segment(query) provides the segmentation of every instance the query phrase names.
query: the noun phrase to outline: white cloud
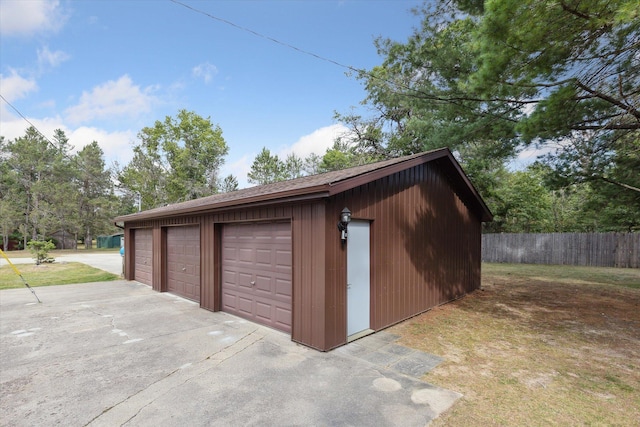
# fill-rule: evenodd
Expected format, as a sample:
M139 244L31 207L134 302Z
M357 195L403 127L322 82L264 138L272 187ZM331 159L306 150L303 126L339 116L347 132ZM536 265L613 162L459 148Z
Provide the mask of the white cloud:
M192 70L192 74L196 77L202 78L207 85L219 71L216 66L207 62L195 66Z
M47 46L46 46L37 50L38 63L41 69L43 68L52 67L54 68L58 66L63 62L70 58L68 54L60 50L51 52Z
M284 160L289 154L294 153L299 157L303 159L314 153L320 156L324 155L325 151L333 145L335 138L349 131L347 127L342 124L335 124L329 126L323 127L316 130L310 134L300 137L296 142L289 146L281 147L278 151L270 149L272 153L276 153L280 159ZM232 174L238 178L239 188L246 188L252 186L247 180L247 175L255 158L258 153L247 154L232 163L224 165L221 171L221 177Z
M348 132L348 128L342 124L335 124L329 126L323 127L316 130L310 134L303 136L296 142L290 146L281 149L278 153L279 157L286 158L287 155L294 153L299 157L304 159L312 153L322 156L328 148L332 147L336 138Z
M133 156L132 146L136 139L136 132L130 130L111 132L101 129L93 127L83 127L85 126L66 132L70 144L74 146L74 151L79 151L85 146L94 141L98 142L104 153L106 165L108 168L112 162L116 161L122 166L128 163Z
M35 80L22 77L14 70L10 68L10 74L7 76L0 74L0 92L6 101L13 104L14 101L24 98L30 93L38 90L38 86ZM3 121L17 115L13 109L8 106L6 102L0 100L0 117L2 117ZM4 132L4 122L2 128L0 131L0 135L8 137Z
M81 123L96 119L112 118L125 116L130 117L135 117L143 113L149 112L157 100L152 94L153 88L149 87L142 90L139 85L134 85L131 79L127 74L114 81L109 81L95 87L89 92L84 91L78 104L65 110L66 118L72 123Z
M29 122L33 125L48 138L51 139L56 129L60 129L64 131L69 140L69 144L74 147L73 152L78 152L85 146L94 141L98 142L104 153L104 156L107 167L114 161L118 161L122 165L128 163L133 156L132 143L136 141L136 132L130 130L110 132L103 129L92 127L81 127L72 129L65 125L60 117L52 117L41 119L28 118ZM16 118L8 121L3 120L0 124L0 134L9 140L24 136L26 129L31 125L22 118Z
M9 118L3 114L0 124L0 135L4 136L8 140L12 140L19 137L24 136L26 129L31 126L28 122L18 116ZM28 118L29 122L34 126L48 138L51 138L55 129L61 128L61 121L55 118L41 119Z
M234 175L238 180L239 187L240 189L249 187L254 185L250 185L247 180L247 175L249 172L254 159L256 154L252 156L245 154L244 156L232 163L228 164L225 163L221 169L220 177L223 178L230 174Z
M0 74L0 92L4 98L11 102L18 99L24 98L29 93L37 90L38 88L36 81L34 79L30 79L20 76L16 70L10 69L10 74L7 76Z
M58 0L27 0L29 1L9 0L11 1L0 1L0 35L5 36L29 36L40 32L53 31L57 31L63 27L67 20L67 16L63 11Z

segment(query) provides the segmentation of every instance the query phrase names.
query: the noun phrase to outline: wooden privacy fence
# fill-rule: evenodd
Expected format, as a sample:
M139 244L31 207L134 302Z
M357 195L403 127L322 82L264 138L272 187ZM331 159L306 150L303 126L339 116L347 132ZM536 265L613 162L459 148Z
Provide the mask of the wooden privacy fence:
M482 262L511 263L549 264L610 267L640 268L640 233L615 233L563 233L515 234L482 234Z

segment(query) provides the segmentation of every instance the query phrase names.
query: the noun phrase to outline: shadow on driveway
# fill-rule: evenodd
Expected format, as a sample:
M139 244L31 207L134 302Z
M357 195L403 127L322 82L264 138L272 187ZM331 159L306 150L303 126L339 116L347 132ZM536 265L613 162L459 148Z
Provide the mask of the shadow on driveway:
M342 425L365 426L423 426L454 403L461 395L426 384L399 369L418 356L419 363L430 361L392 344L393 337L375 334L370 341L360 340L333 352L323 353L293 343L288 335L221 312L213 313L199 308L197 304L169 294L156 292L136 282L117 281L111 282L37 288L42 304L34 303L33 297L25 288L0 291L0 418L4 425L21 426L44 425L94 426L135 425Z

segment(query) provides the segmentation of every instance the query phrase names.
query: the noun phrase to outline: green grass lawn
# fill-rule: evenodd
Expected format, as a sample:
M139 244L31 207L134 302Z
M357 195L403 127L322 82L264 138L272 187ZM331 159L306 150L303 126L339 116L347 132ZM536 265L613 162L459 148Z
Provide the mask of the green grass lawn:
M43 264L38 266L29 264L17 264L15 266L29 285L33 287L107 281L119 279L117 275L79 263L73 262L68 263L61 263ZM0 290L23 287L24 283L9 265L0 267Z
M636 289L640 288L640 269L624 268L589 267L579 266L555 265L516 264L482 263L482 272L483 276L495 276L510 277L522 279L534 279L552 280L557 283L577 283L622 286Z

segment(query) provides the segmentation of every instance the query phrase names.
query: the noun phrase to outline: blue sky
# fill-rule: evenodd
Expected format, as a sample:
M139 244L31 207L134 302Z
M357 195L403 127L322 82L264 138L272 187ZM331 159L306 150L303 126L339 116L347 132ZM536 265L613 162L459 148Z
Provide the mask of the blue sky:
M246 187L246 174L255 156L264 145L280 156L293 152L303 157L312 152L322 154L344 127L333 120L333 111L347 112L366 96L361 83L345 74L347 70L200 14L168 0L108 1L64 1L0 0L0 93L49 138L57 128L63 129L77 150L96 139L104 150L107 164L117 161L124 165L130 160L138 131L183 109L191 110L219 125L230 148L222 174L234 173ZM404 42L421 20L409 11L423 2L410 0L274 1L208 1L180 0L189 6L290 45L356 68L370 69L381 62L373 42L379 36ZM0 100L0 134L10 139L23 135L28 123L17 115L4 101Z

